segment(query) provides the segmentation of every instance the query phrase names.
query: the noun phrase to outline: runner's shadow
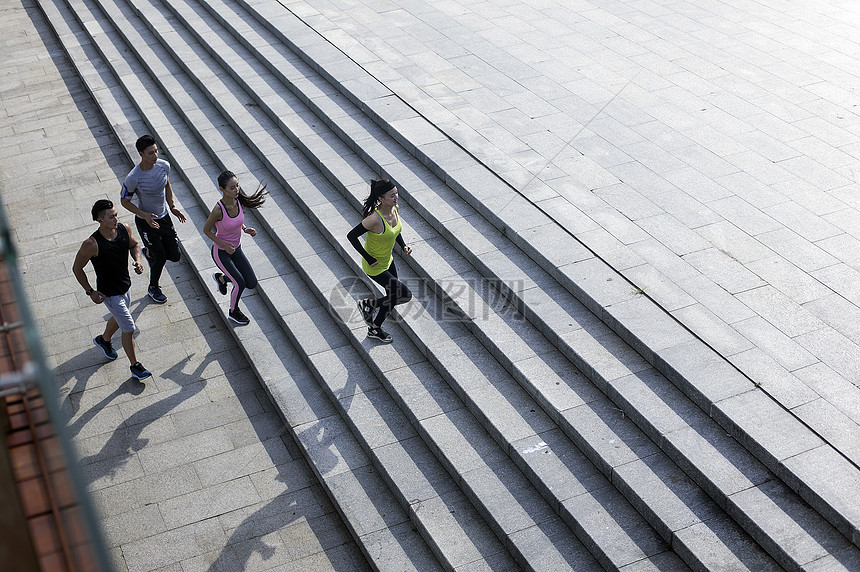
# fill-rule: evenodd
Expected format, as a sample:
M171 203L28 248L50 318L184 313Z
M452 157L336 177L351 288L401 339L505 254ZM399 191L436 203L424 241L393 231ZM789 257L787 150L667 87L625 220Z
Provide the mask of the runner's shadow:
M119 386L110 394L104 398L97 404L92 407L73 422L68 425L69 437L73 438L77 436L82 428L91 420L106 406L119 396L127 393L133 395L140 395L146 388L145 384L132 377L124 382Z
M90 358L93 351L101 351L97 348L93 347L83 350L82 352L66 361L64 365L75 367L71 364L77 363L81 363L83 367L73 370L67 380L59 384L61 389L72 379L76 380L73 386L68 392L61 406L61 410L66 414L68 420L72 419L78 412L82 395L90 379L98 368L91 365ZM59 372L54 373L59 377Z
M230 572L248 569L255 554L265 561L275 558L279 548L266 541L266 537L280 531L281 544L293 545L290 534L313 535L324 549L353 542L348 534L343 533L343 526L337 513L331 509L330 501L319 485L316 475L327 475L332 473L342 461L338 453L338 433L327 420L339 419L335 410L328 400L321 400L316 397L321 390L312 374L297 364L286 361L292 377L290 383L299 389L303 398L296 399L296 409L289 415L299 423L293 434L274 411L270 414L278 419L277 440L269 416L249 418L278 473L272 480L281 483L284 490L243 519L231 533L224 546L210 566L208 572ZM291 525L311 528L310 532L304 529L285 530ZM284 445L291 461L283 463ZM315 460L313 469L307 464L306 455ZM297 403L305 400L310 409L306 410ZM362 556L356 547L356 558L360 563ZM303 540L295 546L305 545ZM308 420L304 424L299 419Z
M104 361L103 352L94 344L68 360L63 364L67 367L72 366L77 362L84 366L73 371L75 382L74 386L70 389L62 408L68 415L68 419L72 419L78 412L80 400L71 396L85 392L88 382L95 370L91 370L86 376L80 374L88 368L93 368L92 357L101 362L95 368L111 362ZM118 389L99 405L103 406L123 393L130 393L137 396L146 388L131 376ZM112 339L117 345L113 347L118 353L118 360L127 359L121 345L121 333L117 332ZM143 300L138 300L131 309L132 318L136 321L146 305ZM73 427L77 422L69 426L72 432L70 436L75 436L83 425L93 417L93 412L87 420L77 426L77 430ZM106 321L111 316L109 312L104 316Z
M298 471L297 463L293 461L282 466L275 480L285 484L287 488L245 519L234 529L216 560L210 566L207 572L229 572L248 569L251 558L257 553L264 562L275 556L278 548L267 543L265 537L286 529L292 525L310 527L312 535L317 538L323 550L351 542L351 538L345 534L338 534L339 527L331 525L333 520L340 520L336 512L327 512L319 507L331 507L329 501L304 462L299 463L304 471ZM315 459L321 460L317 467L323 475L335 468L339 459L332 451L334 440L328 437L322 423L316 422L300 433L299 437L306 446L316 448ZM290 540L281 536L284 545ZM304 531L300 533L304 538L308 533ZM300 559L302 555L291 555ZM319 454L323 450L328 454Z
M179 391L142 408L130 415L114 432L98 453L82 458L80 464L88 482L92 483L104 477L113 475L131 459L132 455L146 446L150 440L141 437L143 430L152 423L168 414L185 401L191 398L205 388L207 382L200 375L214 358L208 357L201 361L191 374L182 373L182 368L193 356L187 356L165 371L161 378L173 380L180 387ZM123 393L118 389L89 411L97 412L100 407ZM86 412L89 420L94 416Z

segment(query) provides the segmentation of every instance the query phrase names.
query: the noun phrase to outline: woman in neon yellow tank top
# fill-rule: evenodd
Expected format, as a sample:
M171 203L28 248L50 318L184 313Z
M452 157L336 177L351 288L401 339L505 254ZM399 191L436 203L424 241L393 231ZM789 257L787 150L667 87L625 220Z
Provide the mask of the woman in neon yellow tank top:
M377 299L368 299L359 301L358 306L368 327L368 336L389 344L393 339L388 333L382 330L381 325L394 306L407 302L412 298L412 293L398 278L393 256L393 250L395 243L400 246L404 255L411 255L411 248L405 245L401 234L402 226L398 209L398 190L392 182L386 179L371 181L370 195L364 203L362 216L363 220L348 233L347 237L350 242L362 256L362 268L371 278L385 289L385 295ZM367 237L363 246L359 240L359 237L367 232Z

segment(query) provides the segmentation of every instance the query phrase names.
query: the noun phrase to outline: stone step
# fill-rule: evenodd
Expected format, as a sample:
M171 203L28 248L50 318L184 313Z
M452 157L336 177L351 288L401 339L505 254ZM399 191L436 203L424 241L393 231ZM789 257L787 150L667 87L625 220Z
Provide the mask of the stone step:
M660 371L706 411L723 427L856 545L860 544L860 515L852 494L860 482L860 468L761 388L749 395L719 398L719 391L724 385L749 387L751 381L699 339L685 341L689 332L641 292L630 301L634 286L598 258L572 263L565 253L578 251L583 246L561 227L568 214L576 219L577 213L548 213L498 187L493 172L481 165L463 166L471 156L358 65L325 40L287 8L275 2L259 2L247 6L259 16L257 25L266 28L356 105L442 179L456 188L464 199L513 240L560 283L600 317ZM548 232L555 249L537 248L530 238ZM515 200L515 208L496 209L498 202L487 197L505 197L501 204ZM786 447L785 436L801 446ZM747 407L762 413L743 415ZM857 486L840 486L835 483L853 483ZM525 227L519 219L528 221Z
M771 534L778 535L781 527L771 527L771 530L763 529L758 529L757 532L760 536L764 537L766 543L767 541L768 543L767 534ZM249 42L248 37L253 34L247 30L243 32L238 31L234 31L234 36L239 37L245 38L245 42ZM235 21L239 21L234 18L222 18L222 22L226 20ZM217 10L216 13L221 14L226 12L222 10ZM775 543L771 540L769 544L776 544L777 546L781 543ZM658 432L657 440L659 441L660 435ZM355 117L348 114L347 117ZM783 559L786 559L785 555L782 555ZM272 65L268 65L267 67L272 68ZM237 74L237 77L242 75L241 74ZM209 43L208 41L204 41L204 43ZM219 52L219 50L214 50L215 52ZM627 349L628 353L630 351L628 347ZM261 98L265 100L265 97ZM555 330L549 330L552 331L557 331ZM385 147L388 149L389 147Z
M642 350L646 358L708 412L715 403L712 388L725 385L749 387L751 382L699 340L683 341L688 334L674 320L639 293L622 277L594 258L571 264L568 252L578 253L582 248L546 213L541 213L529 202L515 201L515 208L495 209L495 202L482 200L486 195L503 192L483 189L492 173L485 170L480 176L463 166L467 153L449 141L440 139L438 131L350 60L336 55L330 46L319 48L306 31L306 24L275 4L261 3L249 7L261 15L258 26L266 26L286 45L302 56L306 63L330 79L341 92L362 109L399 142L410 137L418 141L413 145L406 142L417 158L460 191L462 196L515 242L570 291L581 296L584 303L601 315L605 308L608 323L630 344ZM860 482L856 466L829 445L823 442L799 420L769 397L758 390L753 399L768 412L766 419L773 419L780 429L769 431L747 419L731 420L721 410L712 416L726 429L731 432L796 491L848 537L856 540L857 516L850 493L836 490L831 482ZM780 450L780 441L787 432L803 443L818 443L810 449ZM560 248L535 250L530 238L541 234ZM838 479L828 474L821 463L809 459L828 459ZM520 231L512 216L524 218L526 231ZM589 274L596 270L601 279L591 281ZM727 397L725 403L735 405L741 398L731 401ZM457 172L464 172L463 180L457 180ZM626 319L620 324L615 312ZM711 366L719 361L717 371Z
M213 47L213 52L221 52L223 48L224 49L228 49L225 47L221 48L217 47ZM241 77L241 74L236 74L235 78L236 77ZM208 45L210 43L208 42L202 42ZM194 29L198 29L199 31L199 27ZM558 500L559 499L556 499L556 503Z

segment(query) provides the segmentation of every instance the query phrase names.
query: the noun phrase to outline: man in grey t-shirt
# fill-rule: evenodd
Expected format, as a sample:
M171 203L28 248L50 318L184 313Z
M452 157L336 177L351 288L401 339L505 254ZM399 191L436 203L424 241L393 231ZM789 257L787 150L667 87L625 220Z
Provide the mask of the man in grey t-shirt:
M185 222L186 218L182 212L175 207L172 189L169 181L170 163L158 158L158 149L155 139L150 135L144 135L137 140L136 147L141 157L141 162L130 171L122 186L121 203L125 208L136 215L135 222L145 247L144 253L150 265L150 283L147 294L157 303L164 303L168 300L161 290L159 282L166 260L178 262L180 257L178 240L170 213L174 214L180 222Z

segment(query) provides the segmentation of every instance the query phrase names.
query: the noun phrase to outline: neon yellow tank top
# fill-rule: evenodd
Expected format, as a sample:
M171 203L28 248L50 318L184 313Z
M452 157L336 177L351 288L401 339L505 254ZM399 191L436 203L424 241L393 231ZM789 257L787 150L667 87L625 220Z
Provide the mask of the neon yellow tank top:
M395 206L394 210L397 220L397 224L392 228L378 210L374 209L383 221L384 227L383 233L377 234L370 231L367 232L364 246L366 251L372 256L378 260L377 265L371 267L362 256L362 267L365 273L371 276L375 276L385 271L390 267L392 260L392 253L395 243L396 238L402 230L402 223L399 215L399 211Z

